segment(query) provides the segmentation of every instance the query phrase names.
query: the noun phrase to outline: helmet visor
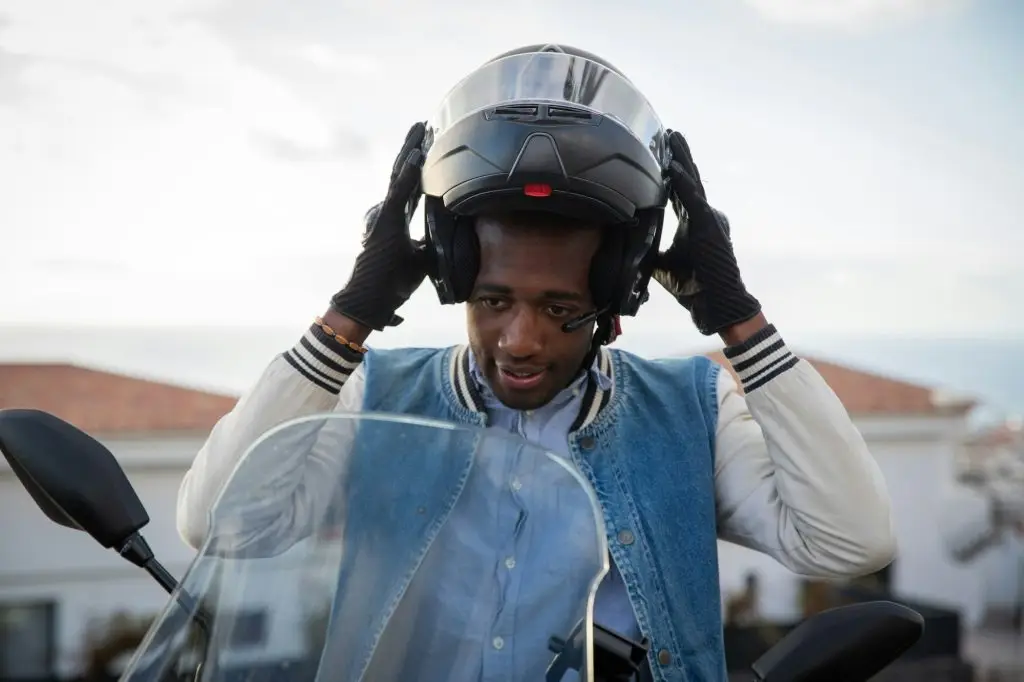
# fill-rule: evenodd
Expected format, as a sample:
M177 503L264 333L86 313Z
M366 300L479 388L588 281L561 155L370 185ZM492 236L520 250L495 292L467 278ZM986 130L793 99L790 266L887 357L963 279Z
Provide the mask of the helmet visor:
M450 90L428 123L434 135L438 135L466 116L501 105L533 103L570 106L575 109L583 108L615 120L646 146L663 167L668 159L662 123L647 99L627 79L603 65L581 57L561 52L536 52L509 56L489 62L472 73Z

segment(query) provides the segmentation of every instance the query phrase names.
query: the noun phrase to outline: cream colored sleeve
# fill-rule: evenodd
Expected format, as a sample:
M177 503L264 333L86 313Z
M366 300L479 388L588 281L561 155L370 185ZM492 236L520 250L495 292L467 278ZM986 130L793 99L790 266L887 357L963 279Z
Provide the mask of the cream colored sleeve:
M719 417L716 441L716 485L720 538L769 554L792 571L805 576L836 578L856 576L879 570L891 562L895 554L895 539L890 513L890 501L882 472L837 396L811 364L794 357L773 327L744 347L726 352L744 388L745 396L730 373L722 370L719 382Z
M188 545L198 549L208 533L210 511L239 462L255 442L270 429L295 418L338 411L359 412L362 402L363 382L359 355L335 343L313 325L292 349L276 357L253 386L215 426L181 482L178 493L176 520L179 533ZM314 467L292 459L309 458L309 450L296 449L291 455L274 462L261 462L259 475L266 480L252 483L268 494L267 503L285 504L279 497L287 493L294 507L292 523L302 525L302 514L311 515L317 500L329 493L312 485L306 489L304 501L292 499L296 476L300 475L315 483L318 471L323 482L325 461Z

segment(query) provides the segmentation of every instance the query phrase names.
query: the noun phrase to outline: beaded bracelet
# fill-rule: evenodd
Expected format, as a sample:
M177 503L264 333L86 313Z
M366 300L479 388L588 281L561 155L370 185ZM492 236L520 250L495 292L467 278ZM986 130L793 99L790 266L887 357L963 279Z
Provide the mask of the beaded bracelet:
M315 324L319 327L329 336L339 343L360 354L365 354L368 350L366 347L347 339L338 333L331 327L324 322L320 316L315 318Z

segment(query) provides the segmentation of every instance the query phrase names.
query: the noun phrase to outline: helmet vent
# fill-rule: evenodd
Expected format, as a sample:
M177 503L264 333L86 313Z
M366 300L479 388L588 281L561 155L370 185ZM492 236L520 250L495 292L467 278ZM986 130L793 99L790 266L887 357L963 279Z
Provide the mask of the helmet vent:
M492 119L519 120L535 120L539 110L538 104L510 104L498 106L487 112L487 118Z
M550 120L563 121L568 122L572 121L577 122L591 122L595 117L593 113L585 109L567 106L557 105L548 105L546 118Z

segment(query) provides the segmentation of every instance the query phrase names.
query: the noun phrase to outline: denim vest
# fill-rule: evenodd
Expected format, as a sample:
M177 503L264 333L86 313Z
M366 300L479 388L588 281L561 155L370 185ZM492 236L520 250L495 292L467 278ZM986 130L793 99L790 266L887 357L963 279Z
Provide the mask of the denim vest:
M623 578L641 631L650 641L649 663L653 679L666 682L723 682L726 678L722 631L715 507L714 462L719 365L704 356L649 361L623 351L603 349L600 360L613 385L607 391L590 382L580 414L568 438L573 461L596 493L602 509L611 555ZM373 451L387 441L386 427L363 424L356 442L351 479L365 482L386 476L391 484L347 490L346 547L375 546L373 524L358 522L359 515L388 519L389 545L407 547L407 552L387 560L353 551L343 558L332 625L332 639L348 644L321 664L321 670L349 671L340 679L359 679L368 665L410 581L459 496L472 466L473 450L459 431L452 432L449 457L408 457L401 482L395 482L393 459L386 470L373 470ZM467 348L459 346L445 349L394 349L369 351L363 364L366 379L363 412L397 413L485 427L486 415L470 377ZM347 607L353 613L374 613L374 622L344 618ZM377 612L366 604L386 605ZM349 580L359 591L343 588Z

